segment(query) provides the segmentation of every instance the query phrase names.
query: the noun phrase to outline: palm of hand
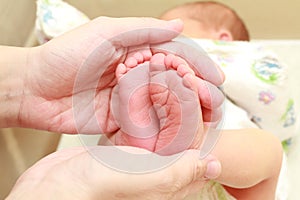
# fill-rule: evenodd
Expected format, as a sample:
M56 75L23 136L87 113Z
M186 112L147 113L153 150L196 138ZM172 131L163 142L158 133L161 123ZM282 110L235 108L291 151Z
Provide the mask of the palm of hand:
M31 72L30 83L26 83L31 86L22 103L21 112L23 116L19 118L25 119L20 123L26 127L32 127L50 130L59 132L70 133L84 132L87 133L112 132L117 128L111 115L109 104L111 96L112 89L116 83L114 72L119 62L122 62L126 54L126 48L117 48L105 40L97 39L104 45L97 48L90 44L77 48L67 43L65 38L61 37L49 42L45 45L37 48L32 51L39 51L42 66L32 67ZM91 125L90 122L92 117L89 112L87 115L81 113L88 111L93 108L92 113L96 116L97 120L96 124ZM64 43L61 49L55 49L58 43ZM74 118L80 111L82 118L78 119ZM100 121L100 126L102 130L96 127ZM82 49L90 49L88 52Z

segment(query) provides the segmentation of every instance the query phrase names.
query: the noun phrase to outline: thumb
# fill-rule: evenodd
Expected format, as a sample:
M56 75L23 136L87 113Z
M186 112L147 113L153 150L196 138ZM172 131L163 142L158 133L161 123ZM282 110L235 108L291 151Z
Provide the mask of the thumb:
M182 21L178 19L169 21L166 21L153 18L139 17L116 18L104 17L100 17L93 20L92 23L97 25L93 27L98 27L98 34L107 39L110 39L113 44L118 45L125 47L134 46L143 44L147 43L154 44L169 41L178 36L183 29L183 25Z
M173 184L179 186L178 190L183 188L189 185L194 182L196 182L200 180L210 179L214 179L218 177L221 173L221 165L219 161L214 157L210 155L205 158L202 160L200 160L200 154L199 150L189 150L185 152L183 156L172 165L170 170L168 170L170 177L174 177L175 183Z

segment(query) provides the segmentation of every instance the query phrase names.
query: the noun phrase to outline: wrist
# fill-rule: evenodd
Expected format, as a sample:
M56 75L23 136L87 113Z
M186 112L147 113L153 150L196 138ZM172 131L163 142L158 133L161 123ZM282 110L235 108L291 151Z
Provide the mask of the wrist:
M31 48L9 47L0 46L1 57L0 58L0 128L20 126L19 120L19 115L21 107L22 101L26 92L26 83L25 78L29 63L30 52Z

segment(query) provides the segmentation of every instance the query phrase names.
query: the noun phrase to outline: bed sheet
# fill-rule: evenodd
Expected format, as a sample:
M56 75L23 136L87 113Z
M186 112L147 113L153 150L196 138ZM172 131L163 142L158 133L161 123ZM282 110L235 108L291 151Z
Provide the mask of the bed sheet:
M290 79L290 86L292 89L296 104L296 109L298 114L300 110L299 108L300 102L300 88L299 90L300 82L300 40L255 40L251 42L260 43L274 51L282 60L288 67L288 72ZM289 153L287 158L288 166L288 176L290 188L289 189L289 195L288 200L295 200L299 199L299 191L298 191L300 183L300 169L299 171L300 163L300 131L294 139ZM299 115L298 117L298 128L299 126Z

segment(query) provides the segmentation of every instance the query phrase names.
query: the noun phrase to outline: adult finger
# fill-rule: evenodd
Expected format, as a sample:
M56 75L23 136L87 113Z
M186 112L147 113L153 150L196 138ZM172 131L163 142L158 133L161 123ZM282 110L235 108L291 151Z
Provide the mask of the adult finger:
M172 40L174 38L179 35L183 28L183 24L181 20L176 20L166 21L153 18L141 18L143 17L136 18L132 17L124 18L119 18L99 17L90 22L90 25L97 28L95 31L102 37L106 39L110 39L113 44L125 47L133 46L148 43L152 44L159 43Z
M221 166L219 161L214 157L208 156L202 160L199 159L200 154L198 150L187 150L181 158L176 161L173 165L166 169L162 172L168 177L172 177L173 186L179 188L173 188L174 190L179 191L183 189L200 180L204 180L206 178L211 179L215 179L220 175L221 171Z

